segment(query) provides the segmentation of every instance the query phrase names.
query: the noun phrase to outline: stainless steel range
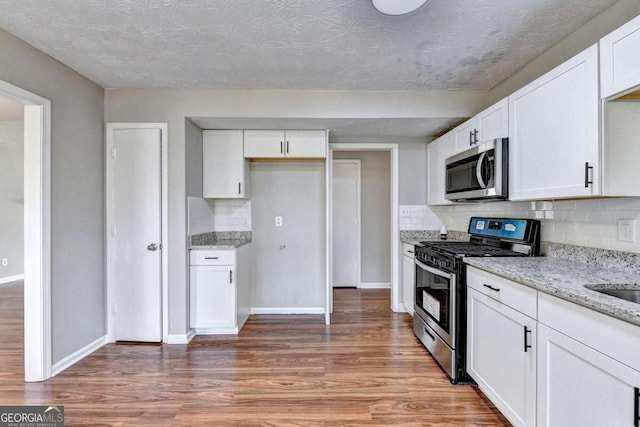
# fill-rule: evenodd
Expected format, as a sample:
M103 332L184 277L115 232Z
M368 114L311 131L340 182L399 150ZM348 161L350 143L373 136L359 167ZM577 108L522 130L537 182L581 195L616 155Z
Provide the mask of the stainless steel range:
M416 280L413 328L416 336L425 346L451 378L452 383L473 383L466 371L466 266L462 260L466 257L475 257L538 256L540 249L540 222L535 220L472 217L469 226L470 241L424 241L415 248Z

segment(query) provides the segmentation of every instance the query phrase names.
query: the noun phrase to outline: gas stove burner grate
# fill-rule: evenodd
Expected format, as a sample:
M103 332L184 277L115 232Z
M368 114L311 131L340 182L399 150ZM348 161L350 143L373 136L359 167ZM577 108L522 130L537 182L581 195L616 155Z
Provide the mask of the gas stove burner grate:
M523 255L511 250L488 245L477 244L469 242L423 242L424 246L428 248L437 250L439 252L446 254L460 256L521 256Z

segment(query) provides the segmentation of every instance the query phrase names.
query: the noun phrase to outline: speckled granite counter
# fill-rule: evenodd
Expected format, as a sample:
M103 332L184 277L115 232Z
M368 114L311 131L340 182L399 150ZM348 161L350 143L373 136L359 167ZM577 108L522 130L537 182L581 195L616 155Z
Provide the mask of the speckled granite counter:
M594 291L585 287L585 285L602 285L602 288L623 288L622 284L626 288L640 289L640 272L633 268L621 268L611 267L611 264L618 265L611 261L611 255L601 257L601 261L608 265L595 262L584 262L585 257L574 259L563 259L554 257L516 258L466 258L465 263L483 270L528 286L540 291L547 293L640 326L640 304L635 303ZM629 254L617 252L625 259L629 260ZM555 252L551 249L553 255L561 252ZM612 251L604 251L608 253L616 253ZM584 248L589 253L589 248Z
M439 240L439 230L400 230L400 239L402 243L407 243L415 246L416 245L423 241L435 240ZM449 231L447 240L464 241L469 241L469 234L465 232L453 231Z
M194 235L190 237L190 249L193 250L216 249L221 250L238 248L251 242L252 239L251 232L211 232Z

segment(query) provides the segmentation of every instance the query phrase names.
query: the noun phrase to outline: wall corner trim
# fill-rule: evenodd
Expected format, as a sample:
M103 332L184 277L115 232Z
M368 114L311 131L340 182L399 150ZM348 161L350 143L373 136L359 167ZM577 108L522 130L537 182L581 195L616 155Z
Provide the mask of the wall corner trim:
M83 347L59 361L52 366L52 376L55 376L59 373L65 370L83 359L102 347L108 343L107 336L106 334Z
M170 345L179 344L186 345L195 337L196 333L195 329L191 329L185 334L169 334L165 343Z

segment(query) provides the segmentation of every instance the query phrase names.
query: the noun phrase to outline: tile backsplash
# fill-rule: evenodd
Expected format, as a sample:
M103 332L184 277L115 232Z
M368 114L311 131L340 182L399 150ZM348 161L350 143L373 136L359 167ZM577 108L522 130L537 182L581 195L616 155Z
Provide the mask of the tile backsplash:
M434 214L451 230L466 231L471 216L538 218L542 224L542 241L550 242L630 252L640 253L640 244L638 226L635 230L635 243L621 242L617 240L617 219L633 219L640 222L640 198L618 199L568 200L548 202L493 202L447 206L436 206L430 207Z
M439 230L443 223L436 215L429 206L423 205L401 205L399 210L400 222L400 230Z
M189 234L193 235L210 232L235 231L251 231L251 200L204 199L193 197L188 197L189 230Z

